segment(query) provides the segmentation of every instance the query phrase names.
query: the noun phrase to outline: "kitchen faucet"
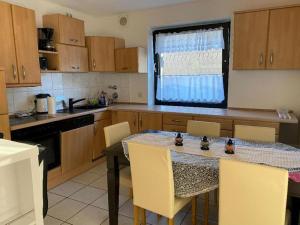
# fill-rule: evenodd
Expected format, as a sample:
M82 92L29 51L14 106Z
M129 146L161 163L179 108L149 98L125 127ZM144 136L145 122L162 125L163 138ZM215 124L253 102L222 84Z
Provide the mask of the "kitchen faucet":
M82 101L87 100L84 98L73 101L75 100L73 98L69 98L69 112L74 112L74 104L75 104Z

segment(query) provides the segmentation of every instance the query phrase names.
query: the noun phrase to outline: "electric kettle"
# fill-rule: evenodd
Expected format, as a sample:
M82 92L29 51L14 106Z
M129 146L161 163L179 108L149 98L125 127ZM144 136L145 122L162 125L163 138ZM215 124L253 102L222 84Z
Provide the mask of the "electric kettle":
M49 95L51 94L39 94L35 96L36 112L39 114L43 114L48 113L48 107L47 98L52 96Z

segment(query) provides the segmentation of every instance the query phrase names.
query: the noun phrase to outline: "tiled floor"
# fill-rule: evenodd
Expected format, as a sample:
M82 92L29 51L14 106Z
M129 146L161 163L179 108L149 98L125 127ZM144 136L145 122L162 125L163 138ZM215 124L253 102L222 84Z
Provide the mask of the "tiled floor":
M108 208L106 172L106 164L105 162L90 170L52 189L48 192L49 204L48 214L45 219L45 225L109 225L108 212ZM133 225L133 208L132 201L128 195L130 190L121 186L120 191L119 225ZM191 206L189 205L178 213L175 218L175 225L191 225ZM147 223L150 225L167 225L167 220L163 218L157 221L157 217L154 213L147 212ZM217 210L212 200L210 208L210 225L217 225ZM199 196L198 219L200 225L202 221L203 201L202 196Z

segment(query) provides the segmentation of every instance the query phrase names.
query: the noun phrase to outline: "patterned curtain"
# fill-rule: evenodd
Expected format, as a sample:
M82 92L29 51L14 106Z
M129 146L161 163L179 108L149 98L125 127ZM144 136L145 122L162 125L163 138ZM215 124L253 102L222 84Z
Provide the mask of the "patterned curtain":
M222 68L222 51L224 47L223 28L208 30L199 30L177 33L158 34L156 37L156 53L159 54L160 64L160 75L158 78L156 96L158 100L169 102L183 102L206 103L220 103L225 99L224 92Z

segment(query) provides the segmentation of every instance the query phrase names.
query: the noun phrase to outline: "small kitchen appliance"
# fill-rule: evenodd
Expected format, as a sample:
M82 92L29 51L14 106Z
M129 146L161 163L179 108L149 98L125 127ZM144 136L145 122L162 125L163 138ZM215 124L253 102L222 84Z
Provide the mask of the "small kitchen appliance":
M54 29L50 28L38 28L39 47L39 50L54 51L55 51L55 49L53 39Z
M39 114L43 114L48 113L48 103L47 98L52 96L48 95L50 94L39 94L34 97L36 97L35 101L36 105L36 112Z
M49 69L48 68L48 61L46 57L39 57L40 69L45 70Z

